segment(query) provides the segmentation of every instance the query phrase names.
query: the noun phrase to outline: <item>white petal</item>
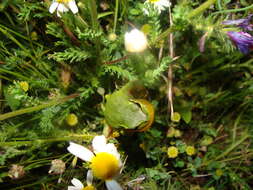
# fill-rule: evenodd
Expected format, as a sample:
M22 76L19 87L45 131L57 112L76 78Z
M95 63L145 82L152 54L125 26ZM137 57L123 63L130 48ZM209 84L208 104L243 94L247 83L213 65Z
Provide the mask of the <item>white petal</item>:
M64 4L60 3L57 9L58 12L63 12L61 13L66 12L68 11L68 9Z
M104 135L100 135L102 136L95 136L92 142L93 151L96 153L100 152L104 152L105 151L106 143L106 139Z
M123 190L121 186L114 180L108 180L104 183L106 183L106 186L108 190Z
M81 181L75 178L74 177L71 181L72 184L77 188L82 189L84 187Z
M78 8L75 1L73 0L72 2L71 0L68 4L69 7L74 14L76 14L78 12Z
M106 144L104 152L107 152L113 155L119 160L120 159L120 155L117 150L117 149L114 144L110 143Z
M87 185L92 185L93 177L92 171L90 170L88 170L86 179L87 183Z
M68 190L81 190L81 189L74 186L68 186Z
M72 142L70 142L70 146L67 149L70 153L85 161L90 161L94 156L94 154L88 149L82 146Z
M57 16L61 18L61 15L59 11L57 9Z
M56 12L55 11L59 4L58 2L54 2L50 5L49 10L50 13Z

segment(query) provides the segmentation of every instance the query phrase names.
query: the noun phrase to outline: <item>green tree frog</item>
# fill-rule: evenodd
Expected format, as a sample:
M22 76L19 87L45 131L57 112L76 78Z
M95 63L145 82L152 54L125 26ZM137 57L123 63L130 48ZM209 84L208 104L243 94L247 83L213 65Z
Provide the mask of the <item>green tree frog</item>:
M122 129L141 132L147 130L152 124L154 120L154 109L152 104L144 98L146 93L145 89L139 81L133 81L128 83L120 89L116 91L111 94L106 96L106 100L105 109L104 113L107 124L111 127L117 129Z

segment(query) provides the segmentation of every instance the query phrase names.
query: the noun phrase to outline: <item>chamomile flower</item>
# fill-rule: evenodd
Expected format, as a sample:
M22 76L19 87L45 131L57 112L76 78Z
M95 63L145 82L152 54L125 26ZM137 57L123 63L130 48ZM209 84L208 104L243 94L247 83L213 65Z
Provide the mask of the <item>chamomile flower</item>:
M84 186L81 181L75 178L72 179L71 182L73 185L74 186L68 186L68 190L95 190L95 188L92 184L92 181L88 181L90 180L88 177L88 173L87 175L87 186L84 187Z
M120 155L117 150L114 144L110 143L106 143L106 139L104 135L100 136L95 136L92 142L93 152L86 148L82 146L72 142L70 142L70 146L67 148L69 152L81 159L85 161L90 162L91 172L91 174L100 179L105 181L107 189L110 190L122 190L121 186L113 179L119 174L122 167L122 163L120 157Z
M146 36L143 32L137 29L134 29L129 32L126 32L125 37L125 47L127 51L133 53L137 53L142 52L147 48L148 44Z
M70 8L70 10L75 14L78 12L78 8L76 4L75 0L53 0L52 4L50 5L49 10L50 13L54 13L56 9L57 13L57 16L60 17L61 17L60 13L68 12Z
M157 8L158 13L160 13L166 9L166 8L171 6L171 4L170 0L146 0L145 4L146 3L153 5L156 10Z

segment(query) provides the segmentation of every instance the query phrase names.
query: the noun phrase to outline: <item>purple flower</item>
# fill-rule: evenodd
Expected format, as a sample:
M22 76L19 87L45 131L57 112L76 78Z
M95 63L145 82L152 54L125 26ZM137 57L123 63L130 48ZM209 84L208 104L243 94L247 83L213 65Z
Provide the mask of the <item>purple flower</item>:
M224 25L235 25L244 29L244 30L253 31L253 24L250 24L251 18L253 15L253 14L252 14L247 17L248 18L233 20L227 20L221 23Z
M253 35L252 37L249 33L243 32L238 32L231 31L227 32L227 33L230 38L241 52L244 54L245 54L249 53L250 49L253 49Z

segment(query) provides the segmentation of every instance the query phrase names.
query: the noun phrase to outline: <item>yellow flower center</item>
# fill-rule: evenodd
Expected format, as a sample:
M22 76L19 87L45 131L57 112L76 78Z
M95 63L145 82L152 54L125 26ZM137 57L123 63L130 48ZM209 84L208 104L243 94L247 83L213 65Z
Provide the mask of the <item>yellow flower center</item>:
M59 3L61 3L65 4L70 2L72 0L55 0Z
M83 188L81 189L84 190L95 190L95 187L91 185L89 185Z
M150 3L154 3L159 1L161 0L149 0Z
M91 163L91 168L94 175L96 177L103 180L107 180L111 179L118 173L120 168L118 159L113 155L106 152L101 152L97 154L96 155L96 156L92 158Z

